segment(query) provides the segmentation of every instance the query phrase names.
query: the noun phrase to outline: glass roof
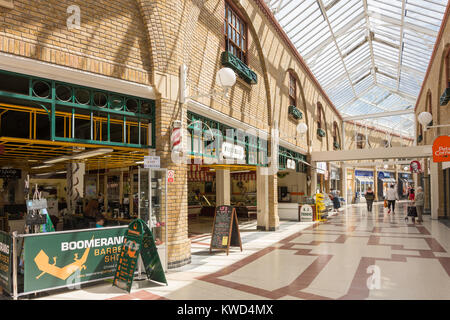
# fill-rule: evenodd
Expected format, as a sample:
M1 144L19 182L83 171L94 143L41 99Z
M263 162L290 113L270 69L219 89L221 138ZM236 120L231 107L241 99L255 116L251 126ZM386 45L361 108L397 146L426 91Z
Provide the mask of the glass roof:
M319 82L343 117L413 109L420 91L447 4L447 0L264 0ZM413 137L415 133L414 128L414 113L408 113L399 115L366 119L364 124L381 127L389 132L394 132Z

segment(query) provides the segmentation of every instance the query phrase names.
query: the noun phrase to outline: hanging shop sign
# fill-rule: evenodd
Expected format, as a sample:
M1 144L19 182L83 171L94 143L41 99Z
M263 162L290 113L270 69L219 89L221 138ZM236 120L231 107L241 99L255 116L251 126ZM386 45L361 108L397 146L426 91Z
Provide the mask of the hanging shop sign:
M222 153L223 157L239 160L245 160L245 149L241 146L233 144L227 142L223 142L222 147Z
M124 239L126 228L102 228L60 233L51 233L31 235L24 238L24 259L25 263L24 278L25 292L30 292L61 287L72 287L78 284L113 277Z
M440 137L436 138L434 142L432 147L433 155L433 162L446 162L450 161L450 136L438 136Z
M308 205L303 205L301 206L300 215L300 221L303 222L312 222L313 220L313 210L312 206Z
M22 173L20 169L0 169L0 178L3 179L21 179L21 173Z
M164 272L157 250L152 233L145 222L140 219L136 219L129 224L121 250L118 263L115 271L113 285L130 292L139 256L140 254L142 259L148 279L167 284Z
M12 291L12 283L11 279L12 267L12 237L7 233L0 231L0 285L6 292L11 293Z
M415 160L410 163L410 171L413 173L420 173L421 171L421 166L420 162Z
M287 159L286 165L287 169L297 170L296 169L296 163L295 161L291 159Z
M212 251L212 249L226 250L228 255L230 246L240 247L242 252L242 244L240 236L239 228L236 211L234 207L230 206L218 206L215 211L212 234L210 248L210 254Z
M154 168L159 169L160 167L160 157L158 156L144 156L144 168Z
M317 162L317 173L321 174L325 174L327 170L327 166L326 162Z

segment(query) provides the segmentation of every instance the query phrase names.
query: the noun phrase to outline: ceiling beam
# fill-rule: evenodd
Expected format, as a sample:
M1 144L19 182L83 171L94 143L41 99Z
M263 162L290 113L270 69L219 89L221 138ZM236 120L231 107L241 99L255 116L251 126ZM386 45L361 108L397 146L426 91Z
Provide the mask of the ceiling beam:
M408 114L414 114L414 110L412 109L408 109L410 110L400 110L396 111L384 112L369 114L354 116L343 117L343 121L345 122L349 121L362 120L372 118L381 118L386 117L403 115Z
M396 90L398 91L399 89L401 77L402 64L403 46L403 34L404 22L405 12L406 0L402 0L402 8L401 23L399 39L399 45L400 43L399 49L398 62L397 67L398 65L397 74L397 83Z

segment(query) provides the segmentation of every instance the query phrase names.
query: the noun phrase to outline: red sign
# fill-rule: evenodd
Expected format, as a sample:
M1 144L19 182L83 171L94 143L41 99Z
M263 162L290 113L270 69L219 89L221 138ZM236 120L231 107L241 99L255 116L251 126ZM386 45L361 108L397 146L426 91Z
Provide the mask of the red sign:
M174 171L172 170L168 170L168 183L173 183L174 179Z
M432 149L433 153L433 162L445 162L450 161L450 137L448 136L439 136L439 137L435 139Z
M410 164L410 171L413 173L420 173L421 171L421 166L419 161L412 161Z

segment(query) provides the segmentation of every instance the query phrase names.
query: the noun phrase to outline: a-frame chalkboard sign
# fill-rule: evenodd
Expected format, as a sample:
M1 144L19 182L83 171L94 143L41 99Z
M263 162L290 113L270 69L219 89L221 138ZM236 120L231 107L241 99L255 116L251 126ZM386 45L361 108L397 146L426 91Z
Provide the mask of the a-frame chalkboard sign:
M210 251L211 254L212 249L226 250L228 256L229 252L229 247L232 246L240 247L242 252L242 245L236 211L234 207L225 205L223 206L218 206L215 211L212 234L211 238Z

